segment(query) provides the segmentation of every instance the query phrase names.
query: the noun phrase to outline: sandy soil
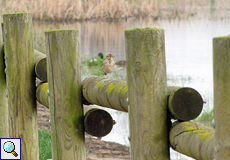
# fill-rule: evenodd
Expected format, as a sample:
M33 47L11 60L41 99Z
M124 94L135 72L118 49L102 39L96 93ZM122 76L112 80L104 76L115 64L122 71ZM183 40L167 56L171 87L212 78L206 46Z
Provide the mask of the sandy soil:
M116 143L101 141L100 139L92 137L93 136L87 135L86 136L86 142L87 160L127 160L130 158L129 153L129 148L126 146L121 145ZM38 115L38 125L39 129L44 129L48 130L50 129L49 118L49 109L38 103L38 107L37 111Z

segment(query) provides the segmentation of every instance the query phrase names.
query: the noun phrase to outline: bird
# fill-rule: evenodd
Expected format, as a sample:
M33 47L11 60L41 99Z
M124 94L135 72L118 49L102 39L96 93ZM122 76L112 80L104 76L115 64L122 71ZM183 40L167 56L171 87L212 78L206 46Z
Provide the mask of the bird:
M126 60L122 60L115 62L115 65L124 66L126 65ZM103 53L99 52L101 53L98 53L98 55L102 60L104 57Z
M121 60L119 62L118 60L115 64L117 65L124 66L126 65L126 60Z
M102 70L104 74L104 76L110 73L113 73L112 72L114 68L115 63L113 59L114 56L112 54L108 54L104 60L102 66ZM112 78L112 74L111 75L111 80Z
M103 53L100 52L99 54L98 52L98 56L102 59L104 59L104 57Z

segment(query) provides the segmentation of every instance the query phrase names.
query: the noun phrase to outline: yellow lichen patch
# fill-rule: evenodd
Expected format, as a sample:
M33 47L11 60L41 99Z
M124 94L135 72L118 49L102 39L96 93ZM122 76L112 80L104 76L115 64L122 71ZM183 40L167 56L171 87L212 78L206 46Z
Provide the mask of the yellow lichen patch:
M108 86L106 92L107 90L107 96L112 92L117 85L113 83L110 83Z
M121 95L124 96L127 94L127 84L125 87L124 86L120 92Z
M42 83L41 88L42 92L44 92L44 93L48 91L48 82L47 82L43 84Z
M201 125L200 127L195 125L190 122L183 122L183 128L184 132L192 132L193 135L190 137L193 138L194 136L198 136L201 140L201 143L203 143L204 139L205 139L209 141L210 140L214 137L213 131L215 130L211 129L207 129L203 128L202 127Z
M183 125L183 129L186 131L190 131L197 130L197 127L193 124L190 122L183 122L182 125Z
M101 79L100 81L97 81L95 85L95 87L99 88L100 93L101 92L103 88L106 84L107 83L103 83Z

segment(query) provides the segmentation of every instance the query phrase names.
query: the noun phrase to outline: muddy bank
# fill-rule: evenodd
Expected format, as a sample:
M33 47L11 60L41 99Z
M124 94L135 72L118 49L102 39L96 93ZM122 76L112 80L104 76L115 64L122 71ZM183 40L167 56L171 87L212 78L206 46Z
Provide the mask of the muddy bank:
M129 152L129 148L126 146L121 145L117 143L110 142L106 142L99 139L86 134L86 141L85 139L86 147L86 152L87 160L128 160L130 159ZM39 103L37 104L38 122L38 128L40 129L44 129L48 130L50 129L49 120L49 109Z

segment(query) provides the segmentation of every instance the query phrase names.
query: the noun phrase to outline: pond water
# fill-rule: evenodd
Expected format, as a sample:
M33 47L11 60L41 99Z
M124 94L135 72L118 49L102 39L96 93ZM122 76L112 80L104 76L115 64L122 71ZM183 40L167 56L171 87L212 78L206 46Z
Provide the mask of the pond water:
M55 29L59 28L63 29L68 28L74 28L79 30L80 40L80 51L82 60L92 58L96 56L100 51L106 55L111 53L111 54L115 55L115 61L121 60L125 60L125 48L124 29L151 27L163 28L165 30L166 60L168 81L168 85L173 85L191 87L197 90L202 96L205 102L203 111L211 111L213 108L213 84L212 51L212 41L213 37L229 35L229 31L230 25L229 21L213 19L206 20L202 19L190 19L185 21L181 20L160 20L156 21L150 20L142 20L115 22L81 22L68 24L68 23L57 24L55 23L34 23L35 33L35 48L44 49L44 31L50 29ZM122 144L129 145L128 136L129 136L128 117L127 113L106 109L112 116L117 123L114 127L110 134L102 138L102 140L118 142ZM113 75L114 79L125 80L126 78L126 71L125 67L116 67ZM82 79L92 74L86 66L83 66L82 73ZM172 151L172 159L192 159L185 156L179 155Z

